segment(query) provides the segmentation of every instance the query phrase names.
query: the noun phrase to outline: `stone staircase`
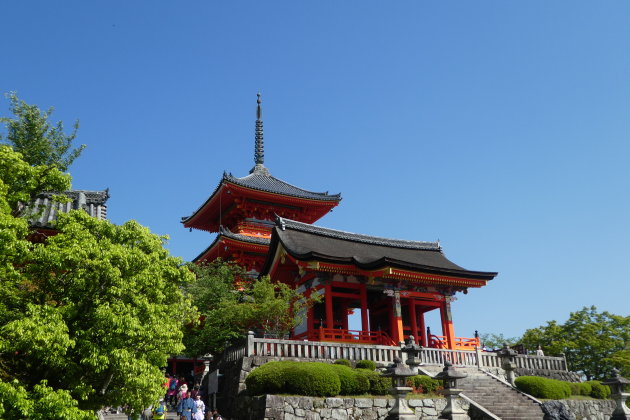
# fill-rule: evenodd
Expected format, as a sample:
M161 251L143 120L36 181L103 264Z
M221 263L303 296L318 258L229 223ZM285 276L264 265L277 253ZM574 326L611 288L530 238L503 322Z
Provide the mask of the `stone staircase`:
M502 420L543 420L544 414L539 404L514 389L510 386L496 378L482 371L467 371L468 377L458 381L458 387L462 389L464 395L490 412L498 418Z

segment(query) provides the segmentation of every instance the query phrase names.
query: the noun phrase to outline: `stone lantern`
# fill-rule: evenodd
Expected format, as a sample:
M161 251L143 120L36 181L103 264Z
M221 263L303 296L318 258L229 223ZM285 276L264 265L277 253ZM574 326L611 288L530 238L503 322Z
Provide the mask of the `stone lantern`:
M384 376L390 376L392 379L392 389L390 390L395 399L395 402L388 414L386 420L417 420L413 410L407 405L406 396L413 388L406 386L406 378L417 375L417 370L404 364L400 358L395 358L393 364L388 367Z
M506 342L503 347L497 354L501 361L501 366L506 372L507 381L515 388L515 380L514 371L516 367L516 358L517 352L511 348Z
M462 389L457 388L457 381L468 376L466 374L455 370L455 369L449 361L445 362L443 371L433 377L433 379L442 380L444 385L444 390L440 391L446 396L447 404L439 417L454 420L468 420L468 414L456 403L462 391Z
M626 420L630 419L630 409L626 406L625 401L630 395L630 393L624 392L626 386L630 384L629 380L619 375L619 370L613 368L613 378L603 381L602 384L610 387L611 391L611 397L616 403L616 407L610 418L612 420Z
M421 354L423 350L423 347L415 343L415 338L411 334L405 341L404 345L402 346L401 351L407 355L406 360L406 364L417 373L417 367L422 364L421 359Z

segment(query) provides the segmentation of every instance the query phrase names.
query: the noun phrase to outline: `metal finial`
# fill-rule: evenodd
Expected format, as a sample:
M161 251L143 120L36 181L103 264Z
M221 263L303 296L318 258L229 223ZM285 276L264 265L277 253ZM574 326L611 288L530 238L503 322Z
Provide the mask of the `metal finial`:
M255 125L255 165L263 165L264 161L264 151L263 128L262 116L261 99L261 94L257 92L257 111L256 115L257 117Z

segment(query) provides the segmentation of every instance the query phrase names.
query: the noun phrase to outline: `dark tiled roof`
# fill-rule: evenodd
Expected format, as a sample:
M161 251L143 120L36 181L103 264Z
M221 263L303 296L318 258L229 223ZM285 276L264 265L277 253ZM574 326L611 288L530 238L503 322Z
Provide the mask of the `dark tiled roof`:
M276 222L276 226L283 230L289 229L299 231L311 233L321 236L356 242L366 244L409 249L424 250L429 250L440 251L441 249L438 242L429 242L402 240L378 237L353 233L321 227L284 218L278 217Z
M270 241L270 238L262 237L257 237L235 233L233 233L228 229L221 227L219 234L228 238L255 244L265 245L269 245Z
M219 233L214 240L209 246L193 259L193 262L196 262L215 246L222 237L226 237L232 239L246 242L254 244L268 246L270 242L270 238L259 237L255 237L233 233L228 229L221 227Z
M32 202L28 204L24 214L30 214L29 219L29 224L33 227L51 228L59 213L67 213L71 210L77 209L81 209L85 211L91 216L100 219L107 219L107 206L105 204L109 197L109 189L102 191L72 190L61 193L49 192L45 192L38 194ZM53 195L65 195L72 200L64 204L53 200Z
M332 195L327 192L313 192L302 189L292 185L272 176L264 166L257 164L250 174L244 177L238 178L229 173L224 175L223 179L234 184L253 189L268 192L302 198L331 201L341 201L341 194L335 194Z
M295 258L299 260L315 260L334 263L353 265L361 269L370 270L390 266L414 271L445 275L451 275L488 280L493 278L497 273L469 271L453 263L445 257L438 243L434 242L421 242L390 239L352 233L319 227L282 218L278 218L273 232L267 262L261 274L266 274L270 268L277 246L281 243L285 250Z

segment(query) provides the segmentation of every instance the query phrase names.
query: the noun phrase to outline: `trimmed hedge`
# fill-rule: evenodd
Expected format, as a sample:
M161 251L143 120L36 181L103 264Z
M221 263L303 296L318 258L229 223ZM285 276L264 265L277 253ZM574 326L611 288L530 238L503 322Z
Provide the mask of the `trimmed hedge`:
M267 393L272 394L283 392L286 387L286 375L285 373L289 366L297 363L298 362L286 361L279 361L275 362L269 362L253 370L247 377L245 381L248 391L254 395L259 395Z
M377 366L375 362L370 360L361 360L356 363L356 368L359 369L366 369L368 370L375 371Z
M408 380L412 386L417 388L421 388L423 394L433 393L437 393L438 390L443 388L443 384L441 380L437 380L425 375L419 375L408 378Z
M602 385L600 381L592 380L584 382L584 384L589 384L591 387L590 397L598 399L606 399L610 397L611 391L609 387L605 385Z
M584 382L580 383L569 383L569 385L571 389L572 395L585 396L591 396L592 388L591 384Z
M343 365L335 364L329 365L337 374L340 381L340 395L359 395L368 393L370 389L370 383L367 377L357 373L357 371Z
M550 399L563 399L568 398L571 394L571 388L568 382L553 379L531 376L521 376L515 379L516 387L520 390L537 398Z
M346 359L337 359L334 363L334 364L339 365L348 366L346 367L350 367L352 366L350 361Z
M245 381L248 391L253 395L284 393L311 396L332 396L339 395L341 386L339 377L331 365L324 363L310 363L285 361L267 363L253 370L248 376Z
M332 365L324 363L315 362L311 363L298 363L289 366L285 373L286 383L285 393L309 396L329 397L339 395L341 390L341 382Z
M378 372L366 369L356 369L355 373L364 377L369 381L369 393L372 395L388 395L390 390L392 387L392 381L391 377L387 377L382 375Z

